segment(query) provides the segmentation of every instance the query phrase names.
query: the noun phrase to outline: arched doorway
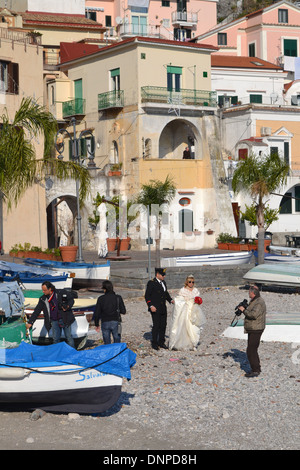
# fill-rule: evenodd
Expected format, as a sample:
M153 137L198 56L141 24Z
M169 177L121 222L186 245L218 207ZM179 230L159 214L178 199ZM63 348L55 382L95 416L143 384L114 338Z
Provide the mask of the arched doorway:
M77 201L75 196L62 196L55 199L47 206L47 224L48 246L50 248L56 248L63 244L74 244L75 240L77 208Z
M167 124L161 133L159 140L159 158L174 159L182 159L184 149L188 146L192 155L193 155L195 159L202 159L202 152L200 135L198 129L190 122L184 119L176 119Z

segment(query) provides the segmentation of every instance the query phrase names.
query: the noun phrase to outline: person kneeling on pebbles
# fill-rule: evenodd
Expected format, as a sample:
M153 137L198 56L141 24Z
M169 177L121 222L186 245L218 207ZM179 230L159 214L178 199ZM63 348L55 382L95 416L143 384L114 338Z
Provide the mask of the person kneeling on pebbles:
M244 323L244 330L248 335L248 341L246 353L251 367L251 372L245 374L246 377L257 377L261 371L260 361L258 353L258 349L260 342L261 336L265 328L266 318L266 307L265 302L260 295L259 290L257 286L251 286L249 289L249 294L250 302L247 308L240 306L239 308L245 316Z

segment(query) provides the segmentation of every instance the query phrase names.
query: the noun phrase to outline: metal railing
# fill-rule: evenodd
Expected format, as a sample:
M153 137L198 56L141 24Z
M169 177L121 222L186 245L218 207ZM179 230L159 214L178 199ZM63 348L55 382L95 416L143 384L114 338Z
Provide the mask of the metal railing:
M112 91L99 94L98 95L98 110L109 108L120 108L124 107L124 90L119 90L117 91Z
M198 13L194 13L186 12L174 11L176 12L172 12L172 24L183 23L188 23L196 25L198 21Z
M170 91L165 87L159 87L147 86L141 88L141 96L142 102L151 102L171 104L175 105L208 106L213 107L217 106L217 96L216 92L212 91L191 89L182 89L179 91Z
M62 103L63 113L63 118L64 118L76 115L84 115L85 113L85 108L86 100L84 99L79 98L68 101Z

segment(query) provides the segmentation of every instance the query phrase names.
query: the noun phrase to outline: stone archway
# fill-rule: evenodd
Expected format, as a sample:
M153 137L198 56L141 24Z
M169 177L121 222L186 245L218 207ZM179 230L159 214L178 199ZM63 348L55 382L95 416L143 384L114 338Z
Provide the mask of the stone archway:
M77 215L77 202L76 197L68 195L54 199L48 206L47 209L47 223L48 245L49 248L57 248L61 244L60 241L65 240L62 244L74 243L75 239L76 226L75 219Z
M183 153L186 146L189 146L191 154L192 152L195 159L202 159L202 149L200 133L194 125L185 119L175 119L166 125L162 131L159 140L159 158L172 159L182 159Z

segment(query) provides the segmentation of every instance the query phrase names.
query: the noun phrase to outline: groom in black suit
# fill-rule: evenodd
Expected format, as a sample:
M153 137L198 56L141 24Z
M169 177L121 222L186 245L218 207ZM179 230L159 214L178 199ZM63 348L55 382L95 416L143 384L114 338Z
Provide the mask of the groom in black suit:
M149 310L152 316L153 325L152 330L152 348L157 350L161 347L167 349L169 348L165 344L165 334L167 322L167 315L166 300L170 303L174 303L168 291L164 278L167 270L163 268L155 268L155 279L148 281L145 294L145 299Z

